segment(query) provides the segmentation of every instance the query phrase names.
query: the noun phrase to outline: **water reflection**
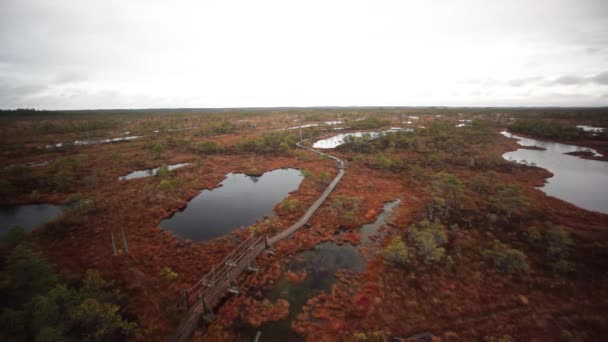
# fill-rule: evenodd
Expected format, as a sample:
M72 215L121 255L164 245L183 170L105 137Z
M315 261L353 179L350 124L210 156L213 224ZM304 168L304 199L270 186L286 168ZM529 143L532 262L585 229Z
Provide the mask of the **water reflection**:
M541 147L546 150L540 150L521 149L503 154L503 159L527 164L532 163L553 173L555 175L548 179L546 184L539 188L546 194L563 200L585 209L604 213L608 213L608 166L608 162L584 159L576 156L564 154L574 152L590 152L597 156L601 156L597 151L584 147L548 142L516 136L506 132L501 133L507 137L519 139L518 143L523 146L530 146Z
M373 138L379 136L379 132L354 132L352 133L347 133L339 134L335 136L315 142L313 145L313 148L327 149L331 149L344 144L344 140L347 136L362 137L366 137Z
M49 221L58 215L61 211L61 207L57 205L45 204L32 204L28 205L0 206L0 236L5 234L11 226L19 226L27 231L31 231L39 225Z
M148 169L135 171L128 174L124 176L119 177L119 180L127 180L140 178L152 176L156 175L159 172L160 168L154 168L152 169ZM182 163L178 164L174 164L168 165L168 169L169 171L189 165L191 165L191 163Z
M190 201L185 209L177 212L171 217L162 221L161 226L166 229L173 231L176 235L196 241L200 241L224 235L236 228L251 225L264 216L271 215L274 206L285 198L292 191L296 190L303 179L301 172L295 169L280 169L265 173L259 177L251 177L244 174L229 173L222 182L220 187L210 190L204 190Z
M360 132L344 133L324 139L318 141L313 144L313 148L326 149L332 149L344 144L346 136L362 137L366 137L370 139L373 139L383 134L394 132L411 132L415 131L411 128L391 127L389 129L381 132L376 132L372 131L368 132Z
M300 282L292 283L285 277L281 277L267 298L272 302L284 297L290 304L288 316L283 319L263 325L260 329L248 328L241 331L243 336L254 336L257 330L262 331L261 340L268 341L301 341L305 340L291 329L291 323L301 311L306 302L311 298L323 292L330 291L333 284L337 281L335 273L339 270L347 270L359 273L365 270L366 264L357 247L348 243L340 245L330 242L325 242L317 245L312 249L300 253L292 260L285 265L287 270L297 273L306 272L306 277ZM365 245L369 243L369 237L377 232L380 227L384 225L396 207L400 204L400 199L384 204L384 209L374 222L361 226L362 242Z

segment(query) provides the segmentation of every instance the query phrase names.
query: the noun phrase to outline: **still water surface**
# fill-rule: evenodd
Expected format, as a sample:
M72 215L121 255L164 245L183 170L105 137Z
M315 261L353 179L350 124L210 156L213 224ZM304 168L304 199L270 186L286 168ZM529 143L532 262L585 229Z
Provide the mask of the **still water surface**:
M29 232L38 226L49 221L58 215L61 211L61 206L49 204L31 204L29 205L24 205L4 206L0 207L0 236L5 234L11 226L19 226Z
M135 171L128 174L124 176L119 177L119 180L127 180L148 177L153 176L157 174L160 169L161 168L154 168L152 169L148 169ZM168 165L168 169L169 171L186 166L192 164L190 163L183 163L179 164L174 164Z
M539 188L548 195L561 199L588 210L608 213L608 166L608 162L585 159L564 153L579 152L589 152L596 156L602 156L596 150L584 147L543 141L522 137L505 132L500 133L507 137L517 139L519 145L526 146L542 147L546 150L521 149L503 154L503 158L510 161L529 164L533 163L537 166L548 170L555 175L548 179L546 184Z
M349 270L357 273L365 271L366 263L359 251L358 247L348 243L338 245L332 242L324 242L316 245L313 249L301 252L292 260L284 265L286 269L297 273L306 272L306 277L300 282L292 283L285 277L280 278L271 292L267 297L272 303L283 297L290 303L288 316L278 321L268 323L258 328L246 328L241 331L241 336L253 339L258 329L262 333L260 341L301 341L305 340L291 329L291 323L295 319L309 299L323 292L330 291L332 286L337 280L335 275L337 270ZM365 245L369 243L369 237L377 232L380 227L385 224L395 208L399 205L400 199L384 204L384 210L373 223L361 226L362 244Z
M178 236L196 241L201 241L224 235L237 228L250 225L265 216L271 215L276 204L280 202L292 191L296 190L303 179L301 172L295 169L280 169L264 173L261 177L253 177L238 173L229 173L222 182L220 187L210 190L204 190L190 201L185 209L177 212L169 218L161 221L160 225L164 228L172 231Z

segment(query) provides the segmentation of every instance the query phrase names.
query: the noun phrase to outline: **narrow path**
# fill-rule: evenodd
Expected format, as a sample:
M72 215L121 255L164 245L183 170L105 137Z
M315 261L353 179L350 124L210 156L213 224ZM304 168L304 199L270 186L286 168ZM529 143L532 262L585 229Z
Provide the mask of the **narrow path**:
M338 172L336 176L319 197L307 210L299 220L286 229L272 237L262 236L256 237L252 236L244 241L217 265L212 266L212 271L205 275L191 288L183 292L183 303L188 310L185 318L180 324L174 337L174 341L187 341L199 324L202 318L206 320L213 319L213 310L227 293L239 294L239 290L235 283L239 275L245 271L258 271L254 259L265 250L269 249L272 245L288 237L307 223L335 188L345 174L346 162L336 157L302 145L297 142L297 146L336 161Z

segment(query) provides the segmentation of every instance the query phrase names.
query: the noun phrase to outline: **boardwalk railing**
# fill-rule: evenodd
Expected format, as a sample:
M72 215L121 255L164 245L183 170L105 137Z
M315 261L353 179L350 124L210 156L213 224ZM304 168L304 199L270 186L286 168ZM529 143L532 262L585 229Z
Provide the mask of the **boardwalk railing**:
M289 236L306 224L335 188L344 175L346 166L345 162L338 158L302 145L298 142L297 146L330 158L336 161L339 172L316 201L310 206L301 218L287 229L270 238L265 235L257 237L252 235L244 241L219 263L213 266L210 272L205 275L189 289L183 291L182 297L183 305L188 311L185 318L180 324L174 337L175 341L187 341L190 336L199 324L201 319L210 320L214 319L213 310L227 293L239 294L239 290L235 282L239 275L245 271L257 271L255 260L257 256L277 242Z

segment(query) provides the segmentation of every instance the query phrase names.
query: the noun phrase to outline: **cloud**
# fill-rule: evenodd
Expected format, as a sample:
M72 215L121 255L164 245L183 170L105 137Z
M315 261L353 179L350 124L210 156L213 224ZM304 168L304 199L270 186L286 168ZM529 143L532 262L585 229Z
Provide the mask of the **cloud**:
M589 81L586 78L578 76L572 75L565 75L560 77L559 77L552 82L553 84L560 85L576 85L586 83Z
M555 90L580 93L583 102L600 98L608 81L604 66L608 57L608 7L605 0L588 0L572 3L567 0L514 0L499 3L485 0L460 0L427 2L420 0L382 2L337 0L329 2L313 0L296 4L279 0L188 1L178 0L170 4L165 1L133 0L128 1L18 0L0 0L0 107L79 108L216 106L397 105L501 104L510 99L519 105L561 102Z
M593 77L592 76L592 81L596 83L604 85L608 85L608 71L606 71L604 72L599 74Z
M542 78L540 77L526 77L528 78L523 78L515 79L507 81L507 84L513 87L519 87L528 85L536 83L542 80Z
M593 76L587 76L567 75L561 76L556 78L552 81L547 84L549 85L564 85L568 86L579 85L591 84L608 85L608 70L600 73Z

